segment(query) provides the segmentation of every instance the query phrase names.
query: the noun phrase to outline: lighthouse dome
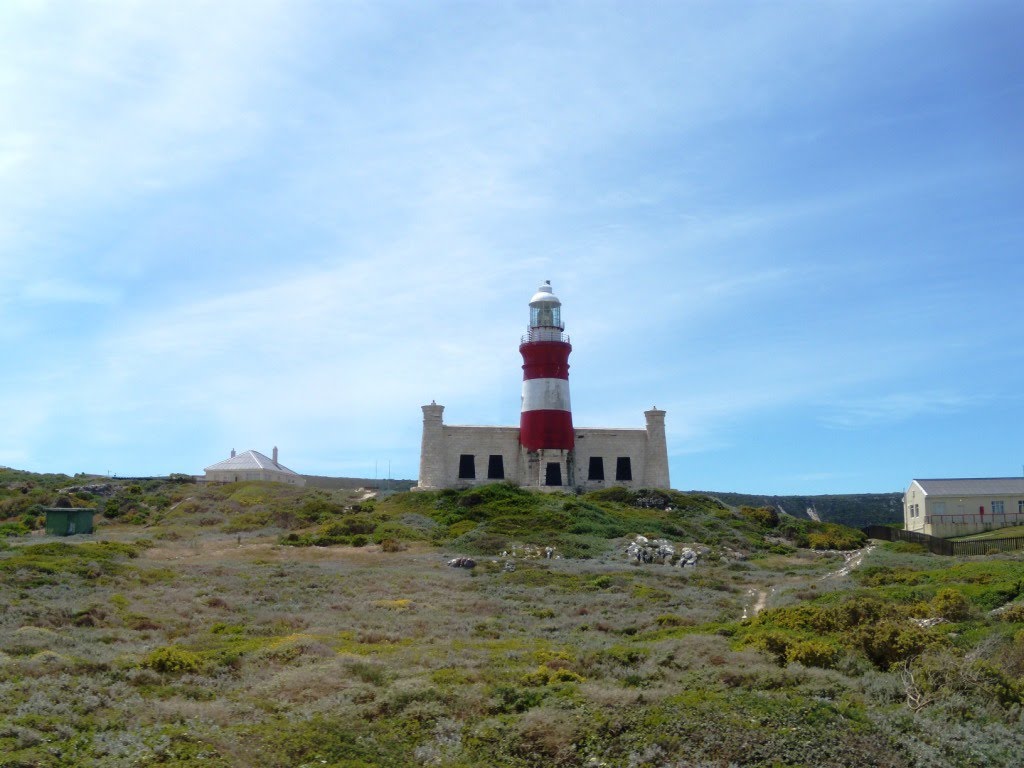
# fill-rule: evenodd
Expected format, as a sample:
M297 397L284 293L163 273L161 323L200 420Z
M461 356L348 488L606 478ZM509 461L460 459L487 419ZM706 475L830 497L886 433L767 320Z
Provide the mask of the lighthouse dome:
M564 328L561 318L561 302L552 292L550 281L545 281L530 300L530 328L529 337L531 341L546 340L562 341L561 334ZM538 329L547 329L541 334L536 333Z
M561 302L553 293L550 281L545 281L538 289L536 293L531 297L530 304L531 307L537 307L543 305L550 305L560 306Z

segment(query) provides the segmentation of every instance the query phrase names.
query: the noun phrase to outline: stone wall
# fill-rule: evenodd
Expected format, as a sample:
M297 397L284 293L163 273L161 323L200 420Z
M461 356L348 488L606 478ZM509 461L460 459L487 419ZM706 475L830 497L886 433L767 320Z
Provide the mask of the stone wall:
M300 486L305 486L306 480L300 475L269 470L237 470L215 471L206 470L205 475L205 480L211 482L222 482L227 483L245 481L266 481L277 482Z
M489 483L505 481L524 486L550 490L580 489L586 491L616 486L631 488L670 488L664 425L664 411L647 411L647 429L580 428L575 430L575 450L548 449L529 453L519 444L519 427L454 426L443 424L443 406L433 403L423 407L424 415L419 484L419 489L462 488ZM489 469L496 468L492 457L500 457L501 477L490 477ZM548 484L552 478L557 478L558 485Z
M648 437L645 429L616 429L584 428L576 430L575 485L588 491L617 486L635 488L644 487ZM604 480L591 477L591 459L599 460L600 464L594 468L603 470ZM619 469L628 471L628 478L621 473Z

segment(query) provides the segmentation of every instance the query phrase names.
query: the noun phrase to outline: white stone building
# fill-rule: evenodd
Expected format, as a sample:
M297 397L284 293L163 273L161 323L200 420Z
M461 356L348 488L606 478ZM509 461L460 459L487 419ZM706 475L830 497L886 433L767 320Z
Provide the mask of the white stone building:
M272 459L254 449L237 454L233 449L229 458L205 468L205 480L212 482L235 482L257 480L279 482L299 486L305 486L306 482L303 477L278 462L278 448L274 446Z
M914 479L904 495L904 529L943 538L962 536L1010 526L1024 525L1024 477L1000 478Z
M434 403L423 406L423 426L418 489L459 488L504 481L523 486L552 490L593 490L616 486L666 489L670 487L664 411L654 408L645 412L646 428L576 428L572 424L568 382L568 357L571 347L560 318L561 304L547 283L530 299L531 322L519 348L524 358L524 378L520 426L456 426L443 423L444 406Z

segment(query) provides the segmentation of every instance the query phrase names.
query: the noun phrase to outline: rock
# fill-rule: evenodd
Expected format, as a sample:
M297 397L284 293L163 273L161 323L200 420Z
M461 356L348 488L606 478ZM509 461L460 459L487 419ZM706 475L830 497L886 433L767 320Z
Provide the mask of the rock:
M636 536L633 542L629 544L626 550L627 557L643 564L655 563L670 564L675 556L675 548L669 541L662 539L650 540L643 536Z
M680 568L695 567L700 556L698 552L691 548L686 547L682 549L677 565Z
M728 547L722 547L722 557L726 562L733 561L746 561L748 558L747 554L739 550Z
M476 563L473 559L466 557L459 557L451 560L446 564L450 567L471 569L476 567Z

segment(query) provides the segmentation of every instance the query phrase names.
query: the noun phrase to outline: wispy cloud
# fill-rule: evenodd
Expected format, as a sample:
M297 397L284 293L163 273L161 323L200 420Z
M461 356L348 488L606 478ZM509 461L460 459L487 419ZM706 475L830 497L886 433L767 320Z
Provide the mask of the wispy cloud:
M855 399L830 404L822 418L823 424L844 429L855 429L876 427L880 425L900 423L921 416L942 416L964 411L984 403L986 398L980 395L967 395L955 392L931 391L890 393L871 398Z

